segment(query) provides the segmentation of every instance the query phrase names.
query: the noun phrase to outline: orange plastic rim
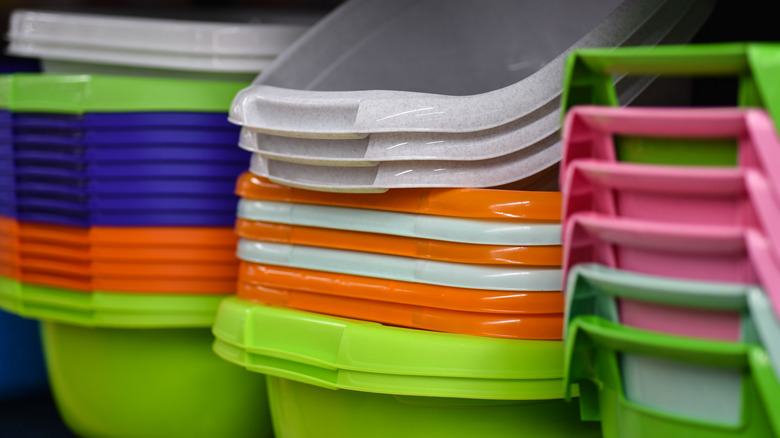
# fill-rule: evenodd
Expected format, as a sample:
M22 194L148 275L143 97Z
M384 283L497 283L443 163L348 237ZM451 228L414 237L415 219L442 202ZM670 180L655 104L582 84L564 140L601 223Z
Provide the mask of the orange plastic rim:
M225 279L211 280L157 279L100 277L90 279L82 279L44 272L32 271L26 271L19 274L18 271L8 276L27 283L51 287L68 289L87 293L98 290L109 290L113 292L136 293L185 294L209 294L220 295L233 294L236 288L236 279L229 280Z
M31 270L54 273L70 277L86 278L103 276L118 277L147 277L159 279L169 278L196 279L233 279L237 278L238 261L220 264L216 263L136 263L118 262L61 260L33 257L24 257L21 261L22 271Z
M19 252L22 256L55 259L67 261L109 261L174 263L179 262L224 263L232 263L237 261L235 254L235 246L217 247L197 247L185 248L176 246L160 247L122 246L93 246L89 247L68 245L38 241L29 242L25 241L15 248L11 248L0 246L0 251Z
M171 280L161 279L147 280L135 278L106 278L95 278L93 281L93 286L92 290L109 290L113 292L138 293L207 294L219 295L234 294L236 287L236 280Z
M536 314L561 314L564 310L564 301L562 293L553 291L531 292L501 291L459 288L326 272L267 265L242 261L239 270L239 284L237 295L242 299L254 300L256 288L266 288L336 295L344 297L396 303L424 307L484 313Z
M384 193L366 194L323 192L295 188L277 184L246 171L237 180L236 194L244 198L288 202L384 210L413 213L468 218L547 221L561 221L561 192L459 188L425 188L391 189Z
M479 264L515 264L549 266L560 266L562 262L562 247L558 245L532 246L504 246L461 243L345 230L330 229L253 221L239 218L236 223L236 232L241 237L256 240L370 252L452 262Z
M470 335L522 339L557 340L562 339L563 325L563 314L511 314L483 313L427 307L325 294L289 290L273 289L255 285L252 300L273 305L278 305L303 310L412 328Z
M131 227L124 228L118 227L101 227L81 228L58 225L33 223L19 223L18 228L19 238L28 241L36 241L57 242L62 244L81 245L97 245L152 246L166 245L188 247L194 246L219 247L235 247L237 240L232 227L151 227L147 228Z

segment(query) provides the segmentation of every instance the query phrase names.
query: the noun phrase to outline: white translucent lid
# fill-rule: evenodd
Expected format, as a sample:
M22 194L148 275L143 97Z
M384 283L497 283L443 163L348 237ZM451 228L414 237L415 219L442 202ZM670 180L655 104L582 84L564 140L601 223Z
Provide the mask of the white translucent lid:
M381 132L421 132L464 133L491 129L526 118L537 119L545 116L562 91L563 69L569 51L583 47L613 47L629 45L651 45L687 42L701 26L714 5L714 0L604 0L583 2L556 0L539 1L493 0L348 0L304 34L248 87L237 94L230 111L231 121L257 131L275 135L316 138L358 138Z
M16 10L11 14L8 35L8 52L13 55L90 62L100 62L166 68L172 68L258 72L310 27L300 23L257 23L213 22L117 16L94 14Z

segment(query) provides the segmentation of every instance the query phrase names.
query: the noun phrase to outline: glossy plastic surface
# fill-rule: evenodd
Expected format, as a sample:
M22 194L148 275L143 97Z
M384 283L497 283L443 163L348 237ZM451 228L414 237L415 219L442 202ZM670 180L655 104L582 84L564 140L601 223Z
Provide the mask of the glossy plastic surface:
M566 171L574 161L589 159L611 162L622 161L658 165L703 166L691 171L705 176L712 168L737 167L741 169L759 169L778 186L779 177L769 170L780 158L780 154L777 150L780 144L774 122L764 110L669 108L618 108L591 106L582 106L567 113L563 128L564 148L561 181L562 188L566 183L564 179Z
M243 199L238 204L237 217L247 220L330 229L383 234L416 238L475 244L510 245L560 245L560 223L517 221L513 222L469 219L366 209L268 201L254 201Z
M523 401L505 401L497 402L488 400L399 396L344 390L335 391L287 379L268 377L268 390L276 438L308 437L313 438L326 438L335 435L344 438L372 437L379 438L393 438L400 436L411 438L446 437L450 438L501 437L531 434L535 437L581 437L596 438L601 436L598 424L578 421L577 403L567 403L557 400L535 402ZM359 406L362 412L360 416L353 415ZM329 428L320 427L324 422Z
M591 262L602 264L610 267L639 273L684 279L759 285L763 288L771 302L776 314L780 315L780 282L776 248L772 242L755 230L734 227L687 225L670 225L649 221L621 218L617 219L591 213L581 213L571 217L563 245L568 248L564 255L564 270L567 274L576 264Z
M530 314L482 313L475 311L460 311L379 301L370 296L356 298L327 293L322 294L293 290L282 290L256 285L251 287L251 294L244 293L241 298L263 303L324 314L377 322L389 325L442 332L515 339L532 339L555 340L561 339L561 334L563 314Z
M360 194L315 192L278 184L244 171L238 180L236 190L239 196L250 199L348 207L467 218L519 220L561 221L561 193L556 191L548 192L462 188L413 188L402 190L392 190L379 194Z
M22 283L12 279L0 277L0 307L12 313L30 318L49 320L64 323L92 327L153 328L176 327L207 327L213 323L218 304L223 297L212 295L198 295L134 294L99 291L89 294L69 289L45 287Z
M571 323L566 338L566 384L579 383L583 419L601 420L604 436L611 438L627 436L645 437L654 436L685 437L763 437L778 436L780 429L779 402L780 386L764 351L759 346L664 335L622 326L595 316L580 316Z
M226 363L208 350L213 338L206 327L188 328L95 328L50 321L46 321L43 326L47 363L57 407L66 424L79 436L144 437L163 437L184 434L190 437L241 437L250 436L266 438L273 436L264 378Z
M633 272L618 270L595 264L580 264L573 268L568 278L566 293L566 324L579 316L591 314L625 325L651 331L698 338L748 343L762 346L769 358L776 375L780 378L780 324L763 289L747 285L684 280L639 274Z
M21 73L4 77L5 84L1 86L8 94L0 93L0 106L15 112L37 112L71 114L81 114L89 112L193 111L208 112L226 112L236 92L247 84L240 82L99 75L73 75Z
M238 246L237 255L239 259L251 262L346 274L367 276L387 279L465 288L520 291L560 291L562 286L561 269L554 267L545 267L461 264L363 252L281 244L240 239Z
M301 19L285 21L277 17L276 22L269 22L268 17L257 23L219 21L215 22L150 18L26 10L15 10L11 15L9 25L9 52L17 56L111 64L119 71L119 66L130 66L186 70L257 73L308 28Z
M249 171L280 183L310 190L337 192L380 193L392 188L447 187L470 187L483 188L510 184L524 190L557 190L557 164L560 158L560 143L557 135L545 139L534 147L504 156L478 161L442 161L384 162L374 167L353 167L313 165L268 159L259 154L253 154Z
M221 303L213 330L216 339L214 350L222 358L257 372L331 389L344 389L389 394L505 400L541 400L562 398L562 341L515 340L452 334L385 326L377 323L358 321L254 303L230 296Z
M246 89L237 94L230 114L233 122L275 135L326 138L354 138L380 132L413 132L468 133L494 128L518 120L538 119L555 110L561 87L566 52L577 47L687 42L709 13L713 2L651 0L634 2L602 1L584 6L558 2L533 3L497 2L477 7L470 1L442 2L434 1L352 1L343 4L299 39ZM547 44L528 44L543 37ZM396 145L408 140L403 136L398 136ZM476 73L455 75L453 71Z
M237 296L252 301L255 288L265 286L282 290L294 290L322 294L328 294L353 298L368 298L379 301L462 311L476 311L485 313L536 314L554 314L563 312L563 296L559 291L541 292L514 292L458 288L351 275L251 263L241 261Z
M362 232L268 223L243 219L239 218L236 223L236 230L239 236L248 239L298 245L316 246L337 249L372 252L393 255L460 263L481 264L515 264L545 266L560 266L562 262L562 245L510 246L471 244Z

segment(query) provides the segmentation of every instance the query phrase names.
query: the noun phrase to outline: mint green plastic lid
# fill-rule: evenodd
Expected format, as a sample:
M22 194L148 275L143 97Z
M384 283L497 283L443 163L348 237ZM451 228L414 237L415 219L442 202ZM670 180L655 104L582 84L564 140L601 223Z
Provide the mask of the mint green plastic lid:
M19 73L3 76L0 80L0 107L19 112L37 112L79 114L90 112L190 111L195 112L225 112L226 116L231 103L236 93L249 84L242 82L238 82L120 76L47 74L37 73Z
M229 296L221 303L213 329L215 337L214 351L222 358L256 372L332 389L343 389L386 394L459 398L521 400L559 399L563 397L563 346L561 341L518 340L462 335L386 326L377 323L335 317L256 303Z
M98 291L89 293L25 284L16 280L0 277L0 308L12 313L25 317L92 327L133 328L207 327L213 324L219 303L223 296L204 295L122 293Z

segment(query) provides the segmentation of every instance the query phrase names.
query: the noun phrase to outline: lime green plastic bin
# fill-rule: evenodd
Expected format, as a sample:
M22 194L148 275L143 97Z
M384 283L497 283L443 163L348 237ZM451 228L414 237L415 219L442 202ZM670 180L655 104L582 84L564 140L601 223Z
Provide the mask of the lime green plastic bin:
M230 365L215 355L211 348L213 337L210 331L221 296L130 294L105 292L87 293L21 284L14 280L0 278L0 307L13 313L41 320L47 369L58 410L69 428L79 436L100 438L243 437L272 437L272 429L264 376Z
M765 351L759 346L734 342L716 341L668 335L627 327L593 315L582 315L573 319L569 326L566 341L566 383L579 383L582 418L601 421L605 438L737 438L767 438L780 436L780 385Z
M505 339L453 334L386 326L372 322L353 320L261 304L230 297L222 301L213 330L216 337L214 349L222 358L256 372L268 375L268 392L276 438L403 438L592 437L601 437L599 424L580 421L577 403L568 404L563 399L562 342Z
M572 106L584 104L618 106L617 95L614 84L614 77L618 75L671 76L695 77L714 76L734 77L738 79L738 89L737 104L742 107L758 107L767 109L776 125L780 125L780 83L777 79L780 75L780 43L724 43L720 44L700 44L577 49L568 56L565 69L561 109L564 115Z

